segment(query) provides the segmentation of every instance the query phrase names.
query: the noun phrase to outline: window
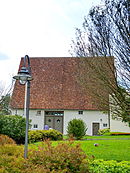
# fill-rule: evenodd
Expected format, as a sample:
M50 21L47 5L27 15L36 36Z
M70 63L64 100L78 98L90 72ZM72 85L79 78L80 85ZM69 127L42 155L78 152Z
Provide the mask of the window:
M103 127L107 127L107 123L106 125L104 122Z
M46 115L55 116L63 116L63 111L46 111L45 113Z
M83 111L78 111L78 114L83 114Z
M34 124L33 127L34 128L38 128L38 124Z
M41 110L38 110L36 115L39 116L41 115Z

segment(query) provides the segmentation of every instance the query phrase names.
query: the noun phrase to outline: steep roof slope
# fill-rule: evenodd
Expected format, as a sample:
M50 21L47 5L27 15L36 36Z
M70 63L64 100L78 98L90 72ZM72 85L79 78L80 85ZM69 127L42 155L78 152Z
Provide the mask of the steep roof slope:
M33 81L31 81L30 98L30 108L33 109L68 109L89 110L95 110L106 109L101 106L97 106L97 104L94 104L90 95L84 89L77 79L77 73L79 69L79 66L80 58L69 57L63 58L64 57L60 58L60 57L56 58L52 57L54 58L30 58L31 67L32 71ZM20 85L18 81L15 84L10 105L11 105L12 108L23 108L24 106L24 99L25 93L24 89L25 87L24 85ZM88 85L92 85L88 77L87 81ZM23 58L22 58L20 63L20 67L21 67L23 62ZM105 97L107 96L108 98L108 92L107 94L106 92Z

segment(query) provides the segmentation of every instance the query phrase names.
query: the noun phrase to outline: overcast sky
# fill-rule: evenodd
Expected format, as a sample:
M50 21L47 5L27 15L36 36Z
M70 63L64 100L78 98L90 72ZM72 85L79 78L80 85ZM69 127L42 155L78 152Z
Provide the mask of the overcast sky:
M0 0L0 84L8 85L11 81L12 76L17 73L18 68L21 56L22 57L27 54L31 57L61 57L70 56L69 51L72 38L75 38L75 28L77 27L81 29L84 17L88 14L90 8L94 5L99 4L100 0Z

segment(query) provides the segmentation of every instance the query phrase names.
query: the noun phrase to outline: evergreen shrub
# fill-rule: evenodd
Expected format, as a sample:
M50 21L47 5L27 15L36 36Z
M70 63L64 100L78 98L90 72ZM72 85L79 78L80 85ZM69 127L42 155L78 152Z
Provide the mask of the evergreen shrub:
M25 137L25 132L26 122L25 118L21 117L23 116L13 115L0 115L0 134L4 134L9 136L10 137L18 143L20 144L24 143Z
M63 138L63 134L60 132L56 130L52 129L48 130L30 130L29 133L29 143L41 141L48 139L53 140L62 140Z
M86 125L83 120L79 119L75 119L71 120L68 124L67 129L67 133L69 137L73 137L72 136L77 139L79 140L80 139L84 136L86 135L87 128Z

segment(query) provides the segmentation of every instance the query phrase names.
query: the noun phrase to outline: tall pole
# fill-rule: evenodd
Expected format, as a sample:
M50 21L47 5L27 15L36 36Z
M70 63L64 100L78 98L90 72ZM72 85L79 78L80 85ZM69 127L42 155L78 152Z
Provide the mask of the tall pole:
M29 111L30 97L30 81L27 80L25 87L25 101L24 114L26 117L26 126L25 135L25 139L24 154L24 158L26 159L28 155L28 136L29 122Z
M25 141L24 154L24 158L26 159L28 155L28 138L29 122L29 113L30 97L30 81L32 80L31 71L30 60L28 55L25 55L24 60L23 67L22 65L21 69L16 76L12 77L15 79L20 81L20 84L24 84L22 85L26 84L25 87L25 99L24 110L24 114L26 118L26 122L25 137ZM26 62L27 60L27 64Z

